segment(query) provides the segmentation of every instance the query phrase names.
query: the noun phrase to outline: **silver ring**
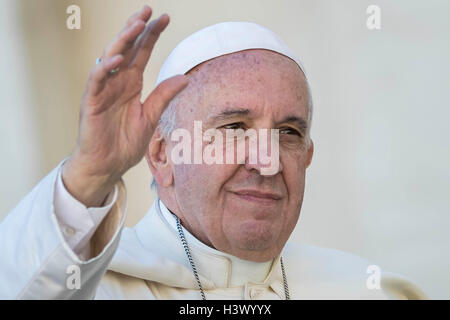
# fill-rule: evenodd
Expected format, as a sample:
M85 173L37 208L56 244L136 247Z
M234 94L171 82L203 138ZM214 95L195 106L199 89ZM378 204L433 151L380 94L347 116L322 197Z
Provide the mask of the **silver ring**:
M113 69L109 71L110 76L111 75L114 75L115 73L119 72L120 68L119 67L114 69ZM96 65L100 64L101 63L101 59L100 57L96 59Z

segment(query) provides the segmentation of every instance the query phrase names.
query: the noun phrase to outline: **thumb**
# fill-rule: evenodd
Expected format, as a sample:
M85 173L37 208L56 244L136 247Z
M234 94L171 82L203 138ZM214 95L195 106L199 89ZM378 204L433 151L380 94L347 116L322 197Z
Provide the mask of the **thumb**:
M152 126L156 126L163 112L166 108L172 99L188 85L189 81L187 76L183 75L177 75L161 82L150 94L147 98L143 104L144 113L148 121Z

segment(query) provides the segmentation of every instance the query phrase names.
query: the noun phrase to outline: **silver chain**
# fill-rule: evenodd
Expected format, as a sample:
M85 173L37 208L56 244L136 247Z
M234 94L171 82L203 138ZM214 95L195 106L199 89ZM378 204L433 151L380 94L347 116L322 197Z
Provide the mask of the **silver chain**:
M190 264L195 278L199 288L202 298L202 300L206 300L205 294L202 287L197 270L195 265L183 231L181 225L180 220L178 216L175 216L179 236ZM290 298L287 280L283 262L282 257L280 257L280 261L282 272L283 282L284 286L285 298L286 300L290 300Z
M202 298L202 300L206 300L206 298L200 281L199 276L197 271L193 260L186 240L183 231L181 227L180 220L178 216L176 216L177 227L179 235L181 241L185 251L190 264L192 269L199 288Z
M289 290L287 280L282 257L280 257L280 262L282 271L283 281L285 296L285 298L286 300L290 300Z

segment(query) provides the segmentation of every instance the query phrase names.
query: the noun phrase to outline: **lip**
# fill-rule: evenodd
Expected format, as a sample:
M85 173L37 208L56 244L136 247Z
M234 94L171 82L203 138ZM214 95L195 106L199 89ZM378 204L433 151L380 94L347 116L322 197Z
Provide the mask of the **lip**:
M262 203L272 203L281 199L281 196L277 194L269 192L265 192L257 190L240 190L238 191L234 191L233 193L241 198L245 200Z

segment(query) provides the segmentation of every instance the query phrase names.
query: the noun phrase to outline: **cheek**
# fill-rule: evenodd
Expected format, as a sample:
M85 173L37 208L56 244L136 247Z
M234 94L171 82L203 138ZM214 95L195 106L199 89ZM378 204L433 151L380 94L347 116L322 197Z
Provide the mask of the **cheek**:
M230 165L200 165L193 164L189 165L174 165L174 173L175 189L181 204L185 203L189 203L197 208L204 208L206 212L213 213L210 211L215 211L219 210L222 199L222 188L224 184L231 177L235 171L235 167Z
M175 189L181 197L181 202L189 198L190 199L189 203L197 198L202 198L202 195L205 191L204 185L208 183L208 179L205 178L208 176L208 170L201 165L185 164L180 165L174 165L174 181Z
M301 206L301 202L302 202L305 184L306 162L306 157L307 155L306 150L302 149L296 149L280 150L280 161L283 167L282 175L288 192L289 198L289 206Z
M219 245L224 241L222 221L224 221L225 203L226 202L223 190L223 186L227 181L235 172L235 168L229 165L181 165L174 168L175 184L175 192L178 204L183 214L195 231L201 234L215 245Z
M297 223L299 218L303 201L305 185L305 175L306 171L305 158L305 152L293 152L283 156L280 160L283 166L283 170L282 174L288 193L288 197L285 210L286 214L283 227L284 233L280 236L287 241L287 237L291 234Z

